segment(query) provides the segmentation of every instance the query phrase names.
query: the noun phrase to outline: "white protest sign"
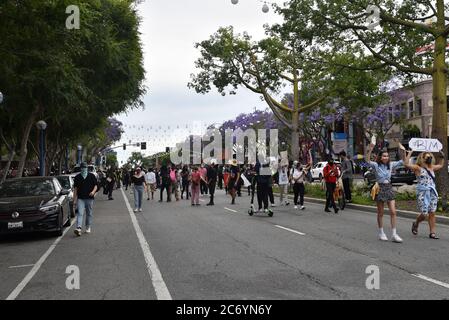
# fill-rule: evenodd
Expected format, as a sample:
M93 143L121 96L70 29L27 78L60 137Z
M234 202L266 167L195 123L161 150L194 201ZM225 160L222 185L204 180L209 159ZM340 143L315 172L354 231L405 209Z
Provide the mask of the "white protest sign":
M443 145L442 144L439 140L435 139L416 138L412 138L409 143L409 147L414 151L423 152L438 152L442 150L443 149Z

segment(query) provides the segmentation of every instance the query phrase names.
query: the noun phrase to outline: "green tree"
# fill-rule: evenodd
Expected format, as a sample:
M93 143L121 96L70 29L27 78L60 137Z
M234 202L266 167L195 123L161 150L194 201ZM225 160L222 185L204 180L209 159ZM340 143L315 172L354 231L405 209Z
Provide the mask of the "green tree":
M334 63L333 54L344 52L350 52L368 56L371 60L356 67L360 69L378 69L395 76L399 76L408 82L413 82L424 77L433 77L433 114L432 137L439 139L442 143L447 158L448 148L447 130L448 126L447 101L447 73L446 54L447 38L449 34L448 9L443 0L427 1L361 0L335 1L313 0L290 0L284 8L278 8L284 19L283 27L296 37L315 36L315 57L327 63ZM446 206L449 195L449 176L447 170L441 170L437 175L437 184ZM417 49L430 45L429 50L417 55ZM376 29L372 23L377 14L379 25ZM368 5L375 5L368 10Z
M49 123L48 138L60 149L70 144L74 145L85 136L94 136L96 128L101 128L108 117L134 107L142 106L140 98L144 91L143 82L144 74L142 53L138 29L139 21L134 7L135 1L119 1L109 0L88 2L79 0L69 1L32 0L16 2L10 1L0 3L0 86L8 98L8 105L14 109L13 122L20 128L10 132L20 142L19 159L19 177L22 173L28 153L30 137L36 120L43 119ZM79 5L81 13L81 27L78 31L65 29L65 8L73 4Z

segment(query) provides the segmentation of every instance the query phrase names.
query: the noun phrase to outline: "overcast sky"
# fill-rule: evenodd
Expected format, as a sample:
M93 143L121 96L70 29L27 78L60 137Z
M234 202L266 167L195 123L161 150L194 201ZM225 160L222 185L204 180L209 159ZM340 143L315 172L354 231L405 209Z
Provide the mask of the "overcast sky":
M147 141L148 149L147 154L165 150L165 146L172 146L182 137L182 132L177 132L178 127L184 129L188 126L193 133L204 124L220 123L233 118L243 112L250 112L255 109L266 109L265 105L258 96L242 88L236 96L223 97L215 91L205 95L200 95L187 88L191 73L195 73L194 63L199 56L199 51L193 47L195 43L206 39L222 26L234 26L235 31L241 33L245 30L257 40L264 36L263 24L280 22L280 18L270 7L270 12L266 14L262 12L263 1L255 0L239 0L238 5L233 5L230 0L145 0L139 7L139 12L142 19L141 30L145 61L147 94L143 99L145 106L145 110L135 110L117 117L125 126L125 133L120 143L138 142ZM126 152L118 151L119 163L126 160L132 151L141 150L136 148L127 148ZM271 3L281 4L286 0L272 0Z

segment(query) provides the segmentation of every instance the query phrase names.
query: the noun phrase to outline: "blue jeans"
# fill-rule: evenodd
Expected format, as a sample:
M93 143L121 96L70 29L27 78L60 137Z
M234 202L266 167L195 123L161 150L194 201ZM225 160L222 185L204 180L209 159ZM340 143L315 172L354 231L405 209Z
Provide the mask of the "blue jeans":
M144 186L134 186L134 195L135 209L141 209L142 207L142 202L144 191Z
M92 199L78 199L77 202L78 213L77 216L77 228L82 228L84 217L85 212L86 214L86 228L90 227L92 223L93 211L93 206L94 200Z

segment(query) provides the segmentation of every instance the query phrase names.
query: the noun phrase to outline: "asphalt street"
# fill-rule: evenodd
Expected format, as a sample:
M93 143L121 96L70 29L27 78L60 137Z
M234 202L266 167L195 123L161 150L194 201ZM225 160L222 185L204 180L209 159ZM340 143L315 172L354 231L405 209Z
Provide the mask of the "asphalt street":
M419 236L413 236L410 231L411 219L398 218L398 231L405 242L401 244L377 241L376 217L374 213L347 209L337 215L325 213L322 205L309 203L304 211L294 210L292 205L273 208L275 215L271 218L261 213L252 217L248 215L249 197L244 194L233 206L223 191L218 191L215 207L207 207L208 196L201 196L201 206L193 207L185 200L170 203L145 200L143 213L134 214L131 210L133 197L130 191L116 190L113 201L108 201L101 195L96 199L92 234L75 237L72 227L60 238L37 234L0 237L0 299L236 299L449 299L449 226L439 225L437 230L441 240L429 240L427 224L421 225ZM380 287L377 291L366 288L366 268L371 265L379 267ZM80 272L80 289L70 291L66 286L68 266L77 266ZM389 216L385 215L385 225L389 226ZM388 226L385 233L390 236Z

